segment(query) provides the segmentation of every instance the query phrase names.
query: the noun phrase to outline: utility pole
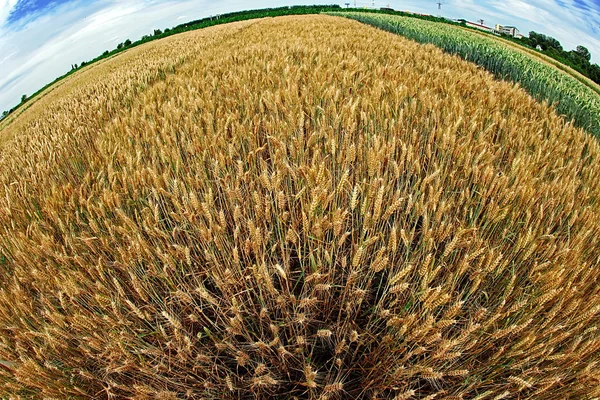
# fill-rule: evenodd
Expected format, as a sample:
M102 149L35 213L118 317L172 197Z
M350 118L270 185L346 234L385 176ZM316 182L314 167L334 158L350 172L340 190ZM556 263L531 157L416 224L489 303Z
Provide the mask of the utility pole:
M479 24L483 26L484 24L484 20L482 19L480 19L478 20Z
M438 0L437 4L438 6L438 17L442 18L441 17L441 13L442 5L443 5L442 0Z

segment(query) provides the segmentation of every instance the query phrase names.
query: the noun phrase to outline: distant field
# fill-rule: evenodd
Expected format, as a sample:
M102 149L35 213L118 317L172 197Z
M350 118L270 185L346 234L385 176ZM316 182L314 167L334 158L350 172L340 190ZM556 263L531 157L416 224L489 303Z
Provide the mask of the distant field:
M542 60L536 55L529 54L525 49L517 48L513 45L508 45L506 41L455 26L400 16L368 13L345 12L329 14L351 18L404 36L422 43L431 43L452 54L456 54L483 67L500 78L517 82L539 101L547 101L554 105L559 113L574 121L578 126L582 127L595 136L600 137L600 98L598 87L584 77L576 75L564 66L550 65L548 60Z
M316 14L327 11L341 10L340 5L304 6L287 6L281 7L250 10L227 13L214 17L212 16L197 20L187 22L153 35L145 35L140 39L129 44L112 50L102 54L91 60L82 63L79 68L68 72L31 95L26 102L16 105L10 112L9 118L0 119L0 130L12 121L19 114L40 96L55 88L60 85L62 80L67 78L74 73L80 72L81 69L87 69L92 65L115 56L130 49L149 42L162 39L176 34L223 24L254 19L261 18L265 18L288 15L297 15Z
M72 75L25 110L0 132L3 137L0 161L0 398L29 399L419 399L591 399L600 397L600 246L600 146L598 140L565 120L548 103L538 102L517 84L498 80L480 67L431 45L424 45L346 18L311 15L239 22L176 35L139 46Z
M14 135L21 131L27 123L37 116L40 111L54 103L56 98L67 96L77 87L82 77L88 76L88 70L100 66L106 59L83 68L77 72L78 77L74 78L72 74L56 82L49 86L34 97L30 98L26 103L19 107L5 118L0 121L0 146L14 138ZM33 108L32 112L25 113L23 117L19 118L28 108ZM16 125L9 130L5 129L14 122ZM99 72L95 70L93 73Z
M581 82L600 95L600 85L572 68L536 50L531 49L500 37L494 37L487 33L478 31L470 28L461 28L467 31L488 38L494 38L498 41L514 49L529 55L546 63L553 66L570 75Z

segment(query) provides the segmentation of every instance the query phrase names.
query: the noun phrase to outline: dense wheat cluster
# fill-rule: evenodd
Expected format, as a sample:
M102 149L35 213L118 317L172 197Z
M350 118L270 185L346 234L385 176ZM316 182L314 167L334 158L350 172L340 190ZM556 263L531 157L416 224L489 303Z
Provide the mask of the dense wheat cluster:
M420 45L347 19L309 15L244 22L171 37L134 50L70 78L62 89L38 102L0 133L14 138L3 145L0 161L0 393L9 398L213 399L217 398L512 399L589 399L600 396L600 289L598 283L600 220L600 149L596 141L518 88L432 46Z

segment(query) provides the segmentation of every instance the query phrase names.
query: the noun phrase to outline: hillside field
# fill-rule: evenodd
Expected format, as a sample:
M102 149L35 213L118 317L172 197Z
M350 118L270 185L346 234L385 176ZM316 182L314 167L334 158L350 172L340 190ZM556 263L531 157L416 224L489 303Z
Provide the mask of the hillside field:
M500 81L476 65L429 44L423 45L347 18L323 15L306 15L243 21L180 34L141 45L69 76L0 130L0 399L240 399L247 398L447 400L554 399L591 399L600 397L600 247L600 148L598 140L513 83Z

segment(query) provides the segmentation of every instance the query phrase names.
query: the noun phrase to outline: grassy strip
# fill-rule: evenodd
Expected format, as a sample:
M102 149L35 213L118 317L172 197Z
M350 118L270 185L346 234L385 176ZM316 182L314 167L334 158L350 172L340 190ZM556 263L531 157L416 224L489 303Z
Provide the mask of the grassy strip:
M537 99L553 104L559 113L567 117L596 137L600 137L600 97L589 87L570 75L515 49L508 47L495 39L472 34L459 27L399 16L383 15L376 15L372 13L336 12L331 14L350 18L408 38L423 43L431 43L449 53L458 55L467 60L476 63L500 78L518 83Z

